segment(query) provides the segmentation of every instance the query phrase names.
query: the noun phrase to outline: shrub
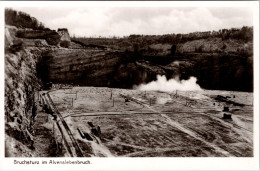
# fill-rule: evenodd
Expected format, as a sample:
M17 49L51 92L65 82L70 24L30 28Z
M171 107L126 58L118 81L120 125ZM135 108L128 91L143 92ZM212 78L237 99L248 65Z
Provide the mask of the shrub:
M174 45L176 44L172 45L171 50L171 55L173 55L174 56L176 52L176 45Z
M199 53L203 52L204 45L199 46L197 49L195 46L195 52Z

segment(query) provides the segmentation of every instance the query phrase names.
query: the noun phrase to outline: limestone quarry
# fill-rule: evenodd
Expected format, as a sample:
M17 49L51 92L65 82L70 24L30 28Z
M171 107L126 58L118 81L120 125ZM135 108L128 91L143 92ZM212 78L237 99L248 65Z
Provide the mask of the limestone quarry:
M209 33L193 33L197 38L192 40L184 34L178 43L166 43L153 41L149 44L142 43L151 37L140 36L114 40L115 44L109 43L110 39L100 42L93 38L84 40L71 38L66 28L61 28L57 30L21 28L5 24L5 157L158 157L253 157L253 151L253 60L253 40L244 40L232 38L226 39L215 37L218 33L214 32L210 33L211 37L205 38Z

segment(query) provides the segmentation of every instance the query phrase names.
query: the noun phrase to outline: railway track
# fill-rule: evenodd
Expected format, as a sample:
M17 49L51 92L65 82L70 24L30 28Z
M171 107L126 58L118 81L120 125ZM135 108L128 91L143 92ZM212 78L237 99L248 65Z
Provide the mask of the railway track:
M69 136L73 146L75 148L76 156L77 157L84 157L84 156L72 133L69 127L61 114L57 109L49 94L49 90L46 94L46 96L44 96L45 100L44 100L49 107L53 109L53 111L59 118L62 124L66 131ZM69 153L73 156L73 154L69 147L68 149ZM58 123L57 123L59 129L61 132L62 134L62 130ZM67 142L65 142L66 146L69 146Z
M75 117L92 116L107 116L124 115L160 115L161 113L165 114L181 114L179 113L186 114L199 114L203 112L188 112L172 111L163 111L160 113L156 112L96 112L84 113L80 112L82 113L76 113L64 116L63 118L71 117Z

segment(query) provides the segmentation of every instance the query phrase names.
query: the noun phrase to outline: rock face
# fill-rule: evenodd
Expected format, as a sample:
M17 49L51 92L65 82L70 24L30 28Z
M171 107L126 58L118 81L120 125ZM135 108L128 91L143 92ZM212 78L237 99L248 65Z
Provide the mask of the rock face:
M68 47L70 46L71 42L70 36L68 30L65 28L59 28L58 31L58 33L60 36L61 37L60 42L61 47L69 48Z
M143 56L130 52L118 52L105 50L85 49L56 49L47 55L49 57L45 64L45 69L42 73L48 73L47 78L54 83L67 83L85 86L104 86L124 88L131 88L142 83L146 83L155 79L157 75L165 75L168 79L177 76L181 79L187 79L191 76L197 77L199 85L203 88L210 89L246 91L253 91L253 58L243 55L228 53L191 53L161 56Z
M5 28L5 47L7 47L13 45L13 37L12 37L10 32L10 28L6 27ZM14 26L13 29L16 29Z
M70 36L68 30L69 29L63 28L59 28L58 31L59 36L60 34L61 39L59 40L64 41L71 41Z
M219 90L242 91L246 91L253 92L253 57L243 55L228 53L191 53L189 54L182 54L180 57L176 56L177 59L172 63L166 66L169 70L172 67L178 67L180 75L179 73L181 79L186 79L190 77L190 76L194 76L198 79L197 83L203 88L208 89Z
M61 38L61 37L56 31L52 30L32 30L26 29L28 30L20 29L16 32L16 37L20 38L29 39L41 39L46 40L46 41L49 45L53 45L55 46L59 45Z
M99 85L100 87L103 83L109 81L105 77L113 72L120 59L120 54L110 54L106 52L102 51L91 50L77 49L55 49L54 51L49 53L50 58L47 62L48 71L49 75L49 79L54 82L74 82L80 84ZM102 79L102 83L98 82Z
M105 50L85 49L56 49L45 56L49 56L48 60L44 62L43 73L48 73L48 81L59 83L68 83L85 86L104 86L117 87L132 88L133 84L138 84L141 82L146 82L151 80L150 75L156 76L155 72L144 68L140 65L136 64L133 60L134 56L132 53L114 52L109 51ZM150 72L155 74L149 74Z
M22 30L15 27L6 26L5 31L5 121L6 143L6 157L12 157L16 156L17 150L10 147L15 147L18 145L22 151L20 154L24 152L30 156L34 156L34 152L29 148L33 149L34 139L34 131L33 126L37 101L37 92L42 88L42 82L37 71L38 62L42 60L42 57L46 52L55 47L50 45L40 36L34 34L38 31L29 32L33 34L26 34L27 38L16 37L18 31L22 32ZM23 33L28 33L26 29ZM32 37L37 37L37 39L33 39ZM34 43L38 41L38 45Z
M34 113L33 108L35 104L35 92L40 89L41 83L37 76L36 71L36 67L37 59L41 53L38 49L25 49L15 53L6 53L5 56L5 124L6 122L5 129L7 135L14 138L19 141L26 146L30 147L33 143L32 129L33 119L32 120ZM12 152L8 152L8 156L13 156ZM10 141L6 143L11 143Z

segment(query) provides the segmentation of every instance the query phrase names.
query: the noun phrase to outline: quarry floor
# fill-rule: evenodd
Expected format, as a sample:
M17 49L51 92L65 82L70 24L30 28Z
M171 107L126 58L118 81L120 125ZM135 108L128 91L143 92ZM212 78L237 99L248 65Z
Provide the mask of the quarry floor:
M249 157L253 156L253 93L222 91L175 91L171 92L145 91L138 90L90 87L74 87L67 89L60 89L52 91L49 93L55 105L67 123L84 156L103 157L115 156L126 157L225 157L223 156ZM243 105L237 105L215 100L216 95L228 96L228 99ZM225 105L229 107L229 114L232 114L232 119L223 119L223 109ZM101 135L95 136L91 131L90 121L95 127L99 126L101 130ZM88 133L93 140L83 139L78 130L84 133ZM126 98L129 100L127 103Z

